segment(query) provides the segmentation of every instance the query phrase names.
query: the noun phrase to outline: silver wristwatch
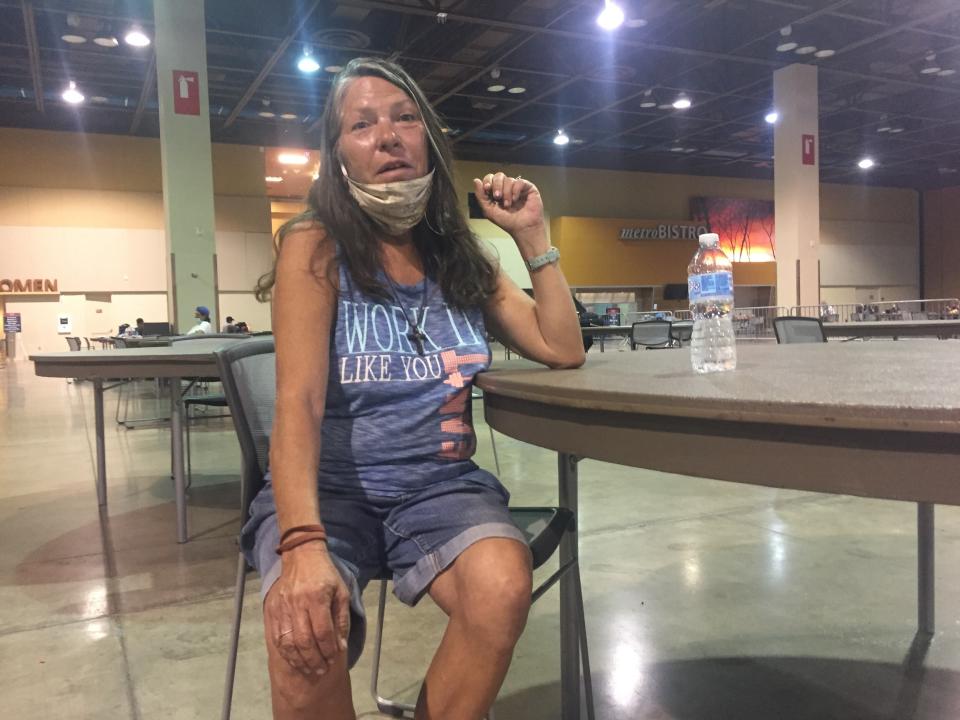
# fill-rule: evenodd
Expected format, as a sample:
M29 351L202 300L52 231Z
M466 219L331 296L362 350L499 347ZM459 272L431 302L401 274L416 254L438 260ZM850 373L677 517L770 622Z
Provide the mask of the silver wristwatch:
M526 261L526 266L531 272L551 263L558 261L560 257L559 251L555 246L551 246L545 253Z

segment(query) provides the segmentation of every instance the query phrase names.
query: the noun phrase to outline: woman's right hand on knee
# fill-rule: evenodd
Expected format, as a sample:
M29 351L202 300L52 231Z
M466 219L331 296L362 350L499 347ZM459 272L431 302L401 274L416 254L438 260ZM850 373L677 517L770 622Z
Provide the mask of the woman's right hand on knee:
M283 553L282 574L268 593L264 606L264 614L269 634L282 657L294 668L304 674L324 674L337 659L338 654L346 651L350 625L350 593L323 543L309 543Z

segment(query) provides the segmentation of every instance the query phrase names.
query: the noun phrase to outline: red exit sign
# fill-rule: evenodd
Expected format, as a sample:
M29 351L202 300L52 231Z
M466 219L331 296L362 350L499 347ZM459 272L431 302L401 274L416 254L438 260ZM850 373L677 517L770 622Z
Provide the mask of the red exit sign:
M816 165L816 146L815 135L811 134L802 134L802 164L807 165Z

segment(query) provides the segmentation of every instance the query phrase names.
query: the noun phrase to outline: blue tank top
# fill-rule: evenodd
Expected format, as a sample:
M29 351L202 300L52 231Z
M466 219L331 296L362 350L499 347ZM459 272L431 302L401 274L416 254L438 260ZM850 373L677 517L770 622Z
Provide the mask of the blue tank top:
M365 294L354 284L344 264L340 262L338 299L329 357L329 372L318 479L321 487L392 496L413 493L429 485L477 471L471 459L477 445L472 423L471 389L475 375L490 366L490 352L480 307L460 310L444 301L440 287L430 277L415 286L385 284L395 295L389 302ZM409 336L411 320L415 319L424 334L422 356Z

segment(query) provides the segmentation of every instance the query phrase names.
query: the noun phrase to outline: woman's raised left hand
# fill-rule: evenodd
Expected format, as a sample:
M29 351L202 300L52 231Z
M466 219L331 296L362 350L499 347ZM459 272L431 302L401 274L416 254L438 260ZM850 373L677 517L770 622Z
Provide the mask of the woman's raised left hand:
M474 183L476 195L485 217L519 241L521 236L541 233L544 229L543 205L539 191L533 183L518 176L514 178L507 176L502 172L487 174L482 180L475 178Z

